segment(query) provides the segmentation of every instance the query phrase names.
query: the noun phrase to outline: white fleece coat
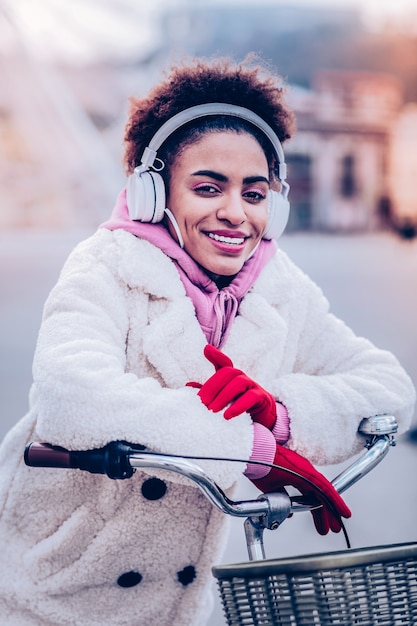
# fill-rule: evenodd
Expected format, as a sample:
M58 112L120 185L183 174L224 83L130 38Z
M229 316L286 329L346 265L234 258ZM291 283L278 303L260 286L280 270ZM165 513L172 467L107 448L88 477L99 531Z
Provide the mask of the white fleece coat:
M157 474L165 494L151 499L154 473L137 471L131 480L117 481L75 470L37 469L25 467L22 458L27 441L45 441L72 449L90 449L118 439L145 444L152 449L171 453L249 458L252 447L252 425L248 414L228 421L204 408L195 389L184 386L189 380L205 381L214 371L202 354L206 341L173 263L158 248L124 231L100 230L74 250L46 304L34 361L29 413L7 434L0 451L0 622L6 626L203 626L210 613L210 566L219 560L226 540L225 521L195 487L176 475ZM403 431L411 420L415 389L392 354L377 349L365 339L356 337L344 324L328 312L328 303L317 286L282 253L278 251L242 302L223 352L287 406L291 422L289 446L319 465L341 461L364 446L356 431L362 417L385 412L395 414ZM230 489L244 470L245 464L199 462L222 488Z

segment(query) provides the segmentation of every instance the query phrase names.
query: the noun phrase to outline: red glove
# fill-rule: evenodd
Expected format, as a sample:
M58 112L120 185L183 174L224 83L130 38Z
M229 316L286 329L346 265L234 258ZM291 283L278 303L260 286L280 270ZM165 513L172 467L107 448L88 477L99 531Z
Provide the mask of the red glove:
M288 469L297 474L293 474L282 469L272 468L265 477L251 480L254 485L264 493L268 493L276 491L280 488L290 485L299 490L304 497L303 501L308 504L316 504L320 507L311 511L315 526L319 534L325 535L331 530L336 533L340 531L342 526L341 517L347 518L351 517L351 512L340 495L329 481L319 472L313 466L308 460L297 453L278 444L273 464Z
M209 344L204 347L204 355L214 366L216 370L215 374L202 385L198 383L191 382L186 385L199 388L198 394L206 407L214 412L222 411L228 405L223 417L230 419L248 411L254 421L260 423L270 430L274 427L277 416L276 402L272 395L250 378L242 371L233 367L233 362L226 355Z

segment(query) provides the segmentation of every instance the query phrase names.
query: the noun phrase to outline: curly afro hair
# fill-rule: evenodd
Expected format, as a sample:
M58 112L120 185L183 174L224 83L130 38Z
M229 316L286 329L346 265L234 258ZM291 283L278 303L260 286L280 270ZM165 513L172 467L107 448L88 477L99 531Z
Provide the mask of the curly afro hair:
M152 88L146 98L130 98L130 109L124 137L125 145L124 163L127 175L140 163L144 150L157 130L169 119L179 112L192 106L213 102L227 103L245 107L257 114L271 127L282 143L291 137L295 119L283 100L285 93L281 77L266 69L255 55L250 55L240 63L235 63L229 59L218 59L210 60L196 59L174 66L161 82ZM201 121L191 123L194 128L187 135L183 131L176 143L169 138L161 148L157 155L162 153L169 163L173 157L169 152L175 149L177 154L190 138L191 134L195 138L207 131L214 124ZM251 125L241 121L227 122L223 121L217 128L251 132L264 146L265 138L261 138ZM205 122L206 131L202 130Z

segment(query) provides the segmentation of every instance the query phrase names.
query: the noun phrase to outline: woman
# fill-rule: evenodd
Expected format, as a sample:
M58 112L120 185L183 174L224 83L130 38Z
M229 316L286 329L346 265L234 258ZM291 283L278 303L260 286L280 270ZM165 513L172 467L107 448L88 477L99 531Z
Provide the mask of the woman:
M280 143L289 138L293 124L278 79L250 63L195 62L175 68L145 99L132 100L126 135L127 188L120 193L111 219L72 252L46 304L34 360L29 412L6 437L1 449L1 613L8 626L135 624L202 625L210 615L210 566L219 559L226 540L225 521L193 486L177 476L139 471L129 480L119 481L75 471L27 469L21 456L28 440L41 440L73 449L91 449L115 440L126 440L168 453L241 458L292 466L320 481L335 507L322 506L314 520L319 533L340 529L340 516L349 517L349 509L310 464L336 463L361 450L357 430L361 417L386 412L395 414L403 430L409 426L415 397L411 382L394 357L358 337L330 313L322 292L275 245L288 217L287 185ZM289 484L279 471L256 465L200 462L223 489L231 490L243 471L262 491ZM210 108L187 110L212 103Z

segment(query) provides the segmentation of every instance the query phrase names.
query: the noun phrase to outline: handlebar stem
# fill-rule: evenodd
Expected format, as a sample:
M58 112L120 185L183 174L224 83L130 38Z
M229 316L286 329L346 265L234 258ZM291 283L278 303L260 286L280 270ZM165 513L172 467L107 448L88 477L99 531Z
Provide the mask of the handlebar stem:
M249 560L251 561L264 560L266 556L263 538L264 529L265 529L261 518L257 517L247 517L244 522L244 528L247 547Z
M257 501L267 501L269 505L269 512L263 516L252 516L247 518L244 523L244 527L249 558L251 561L258 560L262 560L266 558L263 539L263 533L265 529L275 530L284 521L288 518L291 512L291 499L285 491L260 495Z

